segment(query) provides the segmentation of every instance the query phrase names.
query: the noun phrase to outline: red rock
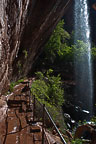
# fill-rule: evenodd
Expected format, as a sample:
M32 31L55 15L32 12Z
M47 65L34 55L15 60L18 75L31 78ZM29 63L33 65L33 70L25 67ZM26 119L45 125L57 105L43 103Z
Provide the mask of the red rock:
M0 18L0 93L2 92L1 91L6 89L10 80L11 79L16 80L27 75L31 69L32 65L39 55L40 51L42 50L41 47L46 41L49 37L55 27L57 23L64 14L73 0L67 1L69 0L32 0L34 1L28 0L19 1L17 0L7 0L5 1L1 0L0 3L0 13L1 11ZM24 52L25 50L28 54L27 58L25 57Z
M74 138L77 139L78 138L82 138L91 140L91 144L96 144L96 135L95 126L90 124L84 124L86 125L82 125L78 127L75 133L75 134Z

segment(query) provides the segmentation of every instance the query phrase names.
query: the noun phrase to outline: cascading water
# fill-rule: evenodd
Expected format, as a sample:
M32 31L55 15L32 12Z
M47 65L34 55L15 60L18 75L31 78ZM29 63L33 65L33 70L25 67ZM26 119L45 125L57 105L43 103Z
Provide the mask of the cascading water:
M75 31L74 42L75 46L75 50L74 61L75 69L76 87L75 93L76 99L76 104L81 107L84 111L88 112L89 110L90 114L89 116L92 116L93 110L93 96L92 73L91 53L91 49L90 32L89 20L88 9L88 4L87 0L75 0L75 15L74 13L75 19L75 28L74 26Z

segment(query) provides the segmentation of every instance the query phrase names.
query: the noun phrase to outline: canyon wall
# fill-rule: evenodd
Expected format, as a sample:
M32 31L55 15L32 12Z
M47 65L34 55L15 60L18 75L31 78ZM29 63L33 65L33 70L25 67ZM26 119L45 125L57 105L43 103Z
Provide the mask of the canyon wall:
M69 11L73 0L53 0L55 1L49 0L1 0L0 3L0 94L5 91L5 90L10 82L10 78L15 80L21 77L23 77L27 75L32 68L32 65L42 50L42 46L47 40L55 27L57 23L64 14L68 11Z

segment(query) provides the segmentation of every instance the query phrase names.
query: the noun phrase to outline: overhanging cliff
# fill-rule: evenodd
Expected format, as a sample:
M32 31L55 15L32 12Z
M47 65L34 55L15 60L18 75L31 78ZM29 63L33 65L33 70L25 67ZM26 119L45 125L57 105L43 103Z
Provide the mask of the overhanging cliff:
M32 65L36 58L40 53L42 49L42 46L46 41L50 35L57 23L60 19L66 12L69 8L72 3L73 0L53 0L55 1L49 0L18 0L1 0L0 3L0 92L6 88L10 79L18 79L19 77L26 76L32 67Z

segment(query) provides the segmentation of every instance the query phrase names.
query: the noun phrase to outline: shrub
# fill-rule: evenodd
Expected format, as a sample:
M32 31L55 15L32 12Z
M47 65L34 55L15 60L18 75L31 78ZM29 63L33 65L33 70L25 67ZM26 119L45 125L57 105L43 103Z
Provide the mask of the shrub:
M45 73L45 77L44 74L41 72L37 72L36 74L37 78L32 84L32 89L31 87L32 94L36 96L39 100L41 99L42 101L46 101L52 105L56 106L58 106L56 105L61 106L64 101L64 90L62 88L62 84L60 75L56 76L53 76L52 74L53 70L49 69L51 70L48 70L46 74Z

